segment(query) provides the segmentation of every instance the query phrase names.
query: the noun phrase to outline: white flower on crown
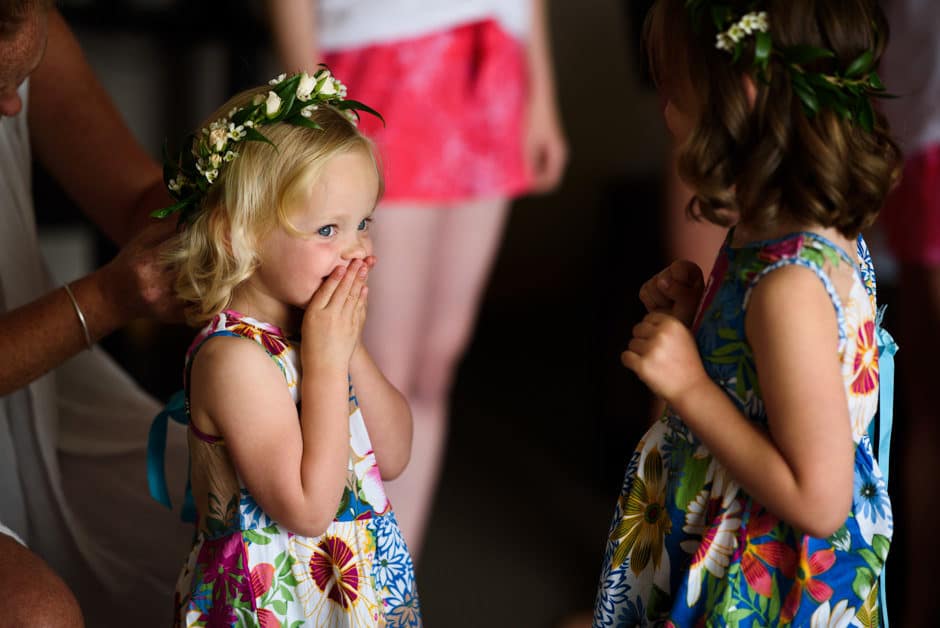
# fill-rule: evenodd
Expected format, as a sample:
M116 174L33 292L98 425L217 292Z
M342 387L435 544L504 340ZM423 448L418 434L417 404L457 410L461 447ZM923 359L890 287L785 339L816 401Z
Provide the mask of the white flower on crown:
M182 188L188 181L188 180L183 174L179 174L177 177L173 178L168 182L167 186L169 190L176 193L180 192Z
M222 157L219 153L214 153L209 156L209 163L213 169L217 169L221 166L222 162Z
M245 125L240 125L236 126L234 123L230 123L228 127L228 138L236 142L241 140L248 134L245 130Z
M227 129L224 125L224 119L220 125L218 122L212 124L209 134L209 146L216 152L221 152L225 147L229 138Z
M302 108L300 112L302 116L306 118L310 118L313 112L319 108L318 105L309 105Z
M266 100L266 115L270 118L276 116L280 109L282 102L280 97L273 91L269 91Z
M296 91L296 98L302 102L310 100L316 87L317 79L304 72L301 76Z
M205 176L208 183L211 184L218 178L219 174L219 169L213 169L205 172Z
M223 158L226 163L230 163L232 161L238 156L238 152L229 150L230 151L227 151Z
M745 38L755 33L769 31L769 20L767 12L752 12L745 15L739 20L723 32L718 34L716 40L716 48L728 52L733 52L737 44Z
M318 90L318 94L322 96L328 96L337 94L336 83L331 77L328 77L324 80L322 80Z
M735 42L725 33L718 33L717 38L716 47L720 50L730 52L734 50Z
M287 76L286 73L282 73L277 76L277 77L272 79L269 81L269 85L276 85L280 83L285 80L286 76Z

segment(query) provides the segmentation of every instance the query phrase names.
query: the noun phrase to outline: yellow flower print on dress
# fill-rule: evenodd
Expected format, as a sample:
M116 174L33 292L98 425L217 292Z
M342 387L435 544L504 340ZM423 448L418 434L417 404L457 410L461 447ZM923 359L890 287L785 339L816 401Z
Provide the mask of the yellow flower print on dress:
M614 564L615 568L623 564L629 555L631 561L630 568L638 575L651 561L657 570L662 559L664 539L671 529L671 523L665 505L665 491L666 485L663 461L658 449L654 447L646 456L641 474L634 480L629 495L620 497L622 513L621 521L614 529L610 536L611 540L619 543L614 555Z

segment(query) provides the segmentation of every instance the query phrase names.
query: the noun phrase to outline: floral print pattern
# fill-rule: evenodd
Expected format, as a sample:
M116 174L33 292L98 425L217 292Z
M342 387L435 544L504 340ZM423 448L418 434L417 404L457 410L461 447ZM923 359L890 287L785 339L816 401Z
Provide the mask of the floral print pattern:
M413 564L384 490L373 450L351 382L349 388L350 440L347 484L334 521L322 536L312 538L291 534L267 515L241 483L221 440L201 435L191 425L190 434L194 496L200 515L195 543L177 583L175 626L290 628L302 626L347 627L356 626L421 627L421 613L415 585ZM299 365L296 339L289 338L278 328L227 309L198 334L187 356L187 371L198 348L213 335L237 335L257 342L279 365L295 401L299 402Z
M736 249L726 244L717 260L695 321L695 338L706 370L750 420L765 426L767 421L752 354L744 332L747 301L756 283L776 269L795 263L813 271L830 295L840 327L839 354L855 444L855 484L853 506L843 526L827 540L810 537L774 516L741 489L675 413L668 409L643 437L630 461L605 551L594 614L594 628L646 626L690 627L707 626L878 626L878 584L893 532L891 504L867 432L878 406L879 381L874 276L864 242L860 239L857 260L817 234L807 232Z

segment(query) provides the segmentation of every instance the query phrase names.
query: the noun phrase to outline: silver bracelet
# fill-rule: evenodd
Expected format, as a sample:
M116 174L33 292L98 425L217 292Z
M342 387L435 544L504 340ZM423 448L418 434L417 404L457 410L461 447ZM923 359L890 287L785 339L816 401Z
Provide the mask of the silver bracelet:
M64 283L63 286L72 304L82 329L88 350L92 349L93 345L85 317L68 283Z

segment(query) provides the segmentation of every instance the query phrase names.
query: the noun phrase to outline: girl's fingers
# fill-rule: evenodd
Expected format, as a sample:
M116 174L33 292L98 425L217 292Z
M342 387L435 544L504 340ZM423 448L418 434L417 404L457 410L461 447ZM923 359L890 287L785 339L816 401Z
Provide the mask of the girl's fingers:
M627 350L640 356L645 355L649 349L650 345L650 341L647 339L634 337L629 344Z
M648 282L641 288L639 296L641 301L648 310L653 310L668 307L670 302L661 291L652 285L652 282ZM652 281L659 281L657 278Z
M624 366L632 371L636 372L640 363L640 356L636 353L628 349L621 354L621 361Z
M347 269L343 266L337 266L324 280L313 296L312 304L321 309L325 308L330 302L333 295L337 289L345 275Z
M341 309L345 306L351 290L359 279L359 272L363 263L359 260L353 260L348 266L343 276L335 290L331 296L328 306Z
M655 326L644 319L644 320L633 327L633 337L635 338L648 339L653 336L656 330Z
M345 314L351 315L355 312L363 290L368 274L368 268L365 264L361 264L356 271L350 271L351 279L351 284L342 305Z

